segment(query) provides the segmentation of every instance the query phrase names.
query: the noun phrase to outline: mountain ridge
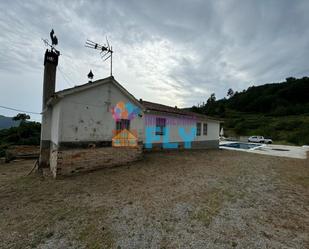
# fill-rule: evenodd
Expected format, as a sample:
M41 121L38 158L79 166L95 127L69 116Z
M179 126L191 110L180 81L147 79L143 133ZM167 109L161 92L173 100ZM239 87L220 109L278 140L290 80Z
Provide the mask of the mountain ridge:
M7 129L11 127L15 127L19 125L20 121L16 121L12 120L12 117L8 117L3 115L0 115L0 129Z

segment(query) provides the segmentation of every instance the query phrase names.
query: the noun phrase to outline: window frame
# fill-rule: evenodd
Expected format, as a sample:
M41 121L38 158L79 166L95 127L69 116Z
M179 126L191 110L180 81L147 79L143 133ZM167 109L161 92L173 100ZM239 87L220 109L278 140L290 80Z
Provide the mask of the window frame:
M203 123L203 136L207 136L208 132L208 123L206 122L207 123ZM206 134L205 131L205 129L206 130ZM205 128L206 125L206 129Z
M166 122L166 118L158 117L156 117L156 121L154 122L156 122L155 129L156 127L155 134L155 135L162 136L166 135L165 134ZM160 128L160 131L157 131L157 128Z
M130 120L128 119L119 119L121 120L117 120L116 123L116 131L121 131L125 129L129 130L130 128Z
M202 127L202 123L201 122L197 122L196 125L196 136L201 136L202 130L201 132Z

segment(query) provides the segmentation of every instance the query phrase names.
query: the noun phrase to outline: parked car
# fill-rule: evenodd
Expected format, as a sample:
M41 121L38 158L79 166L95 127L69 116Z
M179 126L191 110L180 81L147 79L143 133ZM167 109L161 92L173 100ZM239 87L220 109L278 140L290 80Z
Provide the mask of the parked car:
M251 136L248 138L248 142L257 143L261 143L270 144L272 143L272 139L267 139L262 136Z

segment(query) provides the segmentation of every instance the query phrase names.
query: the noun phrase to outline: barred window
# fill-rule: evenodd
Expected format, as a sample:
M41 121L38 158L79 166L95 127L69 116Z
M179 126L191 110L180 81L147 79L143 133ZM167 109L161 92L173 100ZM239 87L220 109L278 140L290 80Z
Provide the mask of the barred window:
M207 130L208 128L207 123L203 123L203 135L207 135Z
M196 136L201 136L201 123L196 123Z
M164 118L156 118L156 130L155 134L158 135L164 135L166 124L166 119Z
M116 123L116 130L119 131L126 129L129 130L130 128L130 120L124 119L119 119L121 120L117 120Z

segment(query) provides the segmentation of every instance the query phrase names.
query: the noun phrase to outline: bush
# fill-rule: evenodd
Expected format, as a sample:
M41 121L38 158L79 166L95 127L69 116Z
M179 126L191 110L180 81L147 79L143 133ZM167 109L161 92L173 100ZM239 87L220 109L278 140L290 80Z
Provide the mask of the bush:
M300 130L295 132L294 132L289 135L287 141L291 143L293 143L297 145L309 145L309 135L308 131L304 130Z
M7 145L0 145L0 157L4 157L6 154L6 149L8 148Z
M300 128L304 123L302 120L294 120L290 121L282 121L276 124L275 127L275 128L279 130L292 131Z
M24 121L26 122L21 122L19 126L17 127L13 127L8 129L0 130L0 144L13 145L39 145L40 143L40 133L41 127L40 123L36 122L28 122Z

